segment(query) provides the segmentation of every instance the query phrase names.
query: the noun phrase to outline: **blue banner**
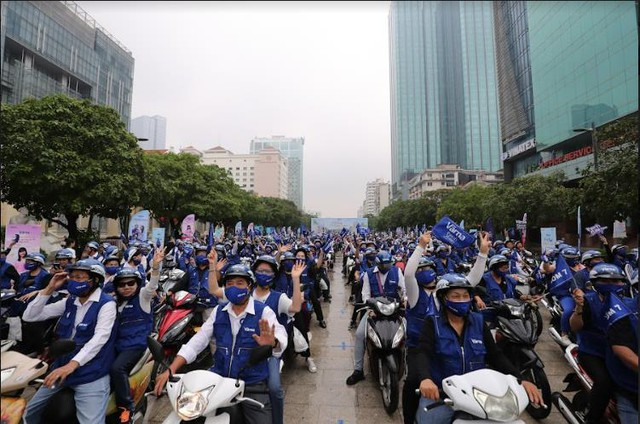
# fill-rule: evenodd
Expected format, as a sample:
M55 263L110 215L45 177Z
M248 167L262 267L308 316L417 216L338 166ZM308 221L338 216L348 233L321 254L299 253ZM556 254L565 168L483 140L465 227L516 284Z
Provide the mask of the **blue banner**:
M471 235L461 228L453 221L448 216L444 216L432 229L432 234L441 241L457 248L464 248L472 245L475 241L475 237Z

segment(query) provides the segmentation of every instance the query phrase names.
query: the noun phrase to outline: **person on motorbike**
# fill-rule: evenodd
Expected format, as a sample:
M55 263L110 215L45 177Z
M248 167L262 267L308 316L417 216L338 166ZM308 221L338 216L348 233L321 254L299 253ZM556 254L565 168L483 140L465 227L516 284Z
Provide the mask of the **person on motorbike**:
M72 265L67 272L55 274L47 285L29 305L22 316L25 321L42 321L60 317L56 329L56 336L61 339L74 339L76 346L74 351L55 360L43 384L28 403L24 416L25 422L37 424L43 421L42 413L48 402L54 395L65 387L71 387L74 392L77 418L80 424L91 424L104 422L110 390L109 370L114 359L116 328L115 323L117 314L115 301L112 297L102 292L101 287L105 277L104 266L94 259L83 259ZM66 283L70 296L64 301L47 304L51 295Z
M6 261L7 257L11 251L11 247L0 251L0 289L4 290L8 289L12 289L16 286L20 279L20 275L14 266L10 263Z
M129 382L129 374L137 362L145 352L147 345L146 337L151 333L153 325L153 318L152 301L155 296L159 278L159 267L164 257L163 249L157 249L152 260L150 284L143 285L144 279L136 269L125 268L118 271L113 279L115 289L118 313L115 347L116 355L110 370L111 381L115 391L116 404L120 412L119 417L122 424L131 424L135 407L131 393Z
M65 248L58 251L55 256L54 260L54 264L49 272L53 274L66 270L68 266L70 266L75 260L75 252L73 249Z
M455 263L449 256L449 247L444 244L440 244L435 250L435 257L434 261L436 265L436 270L438 277L447 273L453 273L455 269Z
M116 295L116 288L113 281L115 276L121 268L120 263L120 259L116 256L109 256L104 259L103 264L105 268L105 280L103 286L103 292L112 295Z
M496 315L494 311L486 310L488 304L493 301L499 301L508 298L520 299L523 296L516 290L517 282L508 274L509 270L509 260L503 255L498 254L491 257L488 263L489 270L482 276L482 280L477 285L485 289L485 294L475 294L474 299L477 307L483 314L487 322L492 323L496 320Z
M105 258L99 253L100 245L95 241L89 241L85 246L81 256L82 259L93 259L100 262Z
M616 244L611 247L611 251L613 258L612 263L616 265L621 269L624 269L629 262L627 257L627 253L628 247L625 245L620 244Z
M453 410L446 405L426 411L425 407L439 400L439 391L442 387L442 380L452 375L459 375L489 366L500 372L521 378L519 371L497 346L488 327L484 322L482 314L471 311L473 287L461 274L446 274L439 279L436 288L436 296L442 306L439 314L431 315L426 321L421 331L416 361L417 375L420 381L420 393L422 397L418 408L417 423L450 424L453 418ZM522 384L533 404L542 404L542 398L534 383L522 380Z
M136 269L142 276L146 276L146 271L144 266L142 263L143 255L143 251L139 247L133 246L127 249L124 253L123 258L123 262L122 268Z
M588 290L574 289L573 294L575 306L569 321L571 329L578 336L578 359L581 365L592 379L593 384L589 397L590 408L585 418L587 424L600 422L611 397L614 385L606 366L605 360L607 353L606 331L607 323L605 316L607 309L606 297L611 293L624 289L625 276L619 268L612 264L602 263L594 266L590 274L590 281L594 290Z
M187 271L189 282L188 292L198 296L198 301L206 305L202 313L202 322L206 321L212 313L213 309L218 303L217 297L211 294L209 290L209 283L210 273L209 260L207 256L207 245L197 245L195 248L195 259L194 257L195 266L190 266Z
M318 323L321 328L326 329L327 325L324 316L321 304L318 299L316 288L316 277L318 270L318 265L323 259L322 252L317 261L314 257L310 257L309 249L305 246L300 246L294 253L296 259L305 262L307 266L301 277L301 281L305 288L304 291L305 300L310 301L313 307Z
M171 372L175 373L184 365L193 362L200 352L209 346L210 342L214 340L217 347L214 356L214 364L211 371L225 377L236 378L241 377L245 382L245 395L265 405L264 409L248 403L239 404L246 424L260 424L273 422L268 390L269 367L267 360L247 369L239 376L240 370L244 369L249 358L248 351L253 348L265 345L273 346L273 356L280 357L288 344L286 330L278 321L275 312L268 306L255 300L250 294L256 283L255 276L249 267L243 264L237 264L229 267L223 276L224 294L230 303L215 306L211 315L196 334L181 348L167 371L156 377L155 394L160 396Z
M395 266L393 258L389 252L385 251L380 251L376 257L376 267L364 273L362 288L362 302L366 303L369 298L383 296L394 298L402 303L405 297L406 291L404 276L400 270ZM346 380L346 385L354 385L365 378L363 370L365 349L365 335L367 320L362 317L356 331L356 336L354 352L354 371Z

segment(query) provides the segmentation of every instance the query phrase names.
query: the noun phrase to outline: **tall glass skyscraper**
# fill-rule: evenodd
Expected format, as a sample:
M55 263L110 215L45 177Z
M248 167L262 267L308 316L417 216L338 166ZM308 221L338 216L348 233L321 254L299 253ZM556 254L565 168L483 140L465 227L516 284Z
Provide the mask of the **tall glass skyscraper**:
M43 97L50 94L62 93L72 97L90 99L97 103L110 106L118 111L128 128L130 123L134 64L132 53L89 16L74 1L1 1L0 61L2 65L1 84L1 102L18 104L28 97Z
M272 147L277 149L287 158L289 186L289 200L293 201L300 210L303 210L303 168L304 138L290 138L282 136L274 136L266 138L255 138L250 141L250 154L256 154L268 147Z
M501 168L497 94L494 57L493 20L491 1L467 2L450 1L424 2L393 1L389 16L391 109L392 177L392 190L394 198L407 197L405 182L426 168L434 168L440 164L457 164L466 169L480 169L495 171Z

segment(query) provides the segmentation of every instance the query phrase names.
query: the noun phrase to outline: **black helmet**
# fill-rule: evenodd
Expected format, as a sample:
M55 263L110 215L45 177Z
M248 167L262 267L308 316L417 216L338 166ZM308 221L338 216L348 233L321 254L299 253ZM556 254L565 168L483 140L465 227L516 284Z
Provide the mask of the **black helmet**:
M439 299L443 299L447 291L451 289L458 288L463 288L468 289L471 293L472 287L468 281L462 274L452 273L448 273L441 276L436 285L436 295Z
M271 266L272 269L274 273L277 273L278 269L278 265L274 257L273 257L269 255L260 255L254 262L252 266L252 270L255 274L256 269L260 263L266 263Z
M255 285L256 280L253 272L247 265L241 264L236 264L229 266L223 276L223 283L226 283L230 279L234 277L240 277L245 278L248 282L250 286Z
M170 254L169 254L164 257L163 264L163 268L172 269L178 266L174 256Z

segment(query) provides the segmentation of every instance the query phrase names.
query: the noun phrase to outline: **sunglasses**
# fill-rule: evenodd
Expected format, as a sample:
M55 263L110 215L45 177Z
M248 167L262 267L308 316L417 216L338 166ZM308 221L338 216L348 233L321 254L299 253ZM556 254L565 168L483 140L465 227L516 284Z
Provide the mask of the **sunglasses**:
M119 282L115 285L119 288L127 286L130 287L134 286L138 283L134 280L130 281L127 281Z

